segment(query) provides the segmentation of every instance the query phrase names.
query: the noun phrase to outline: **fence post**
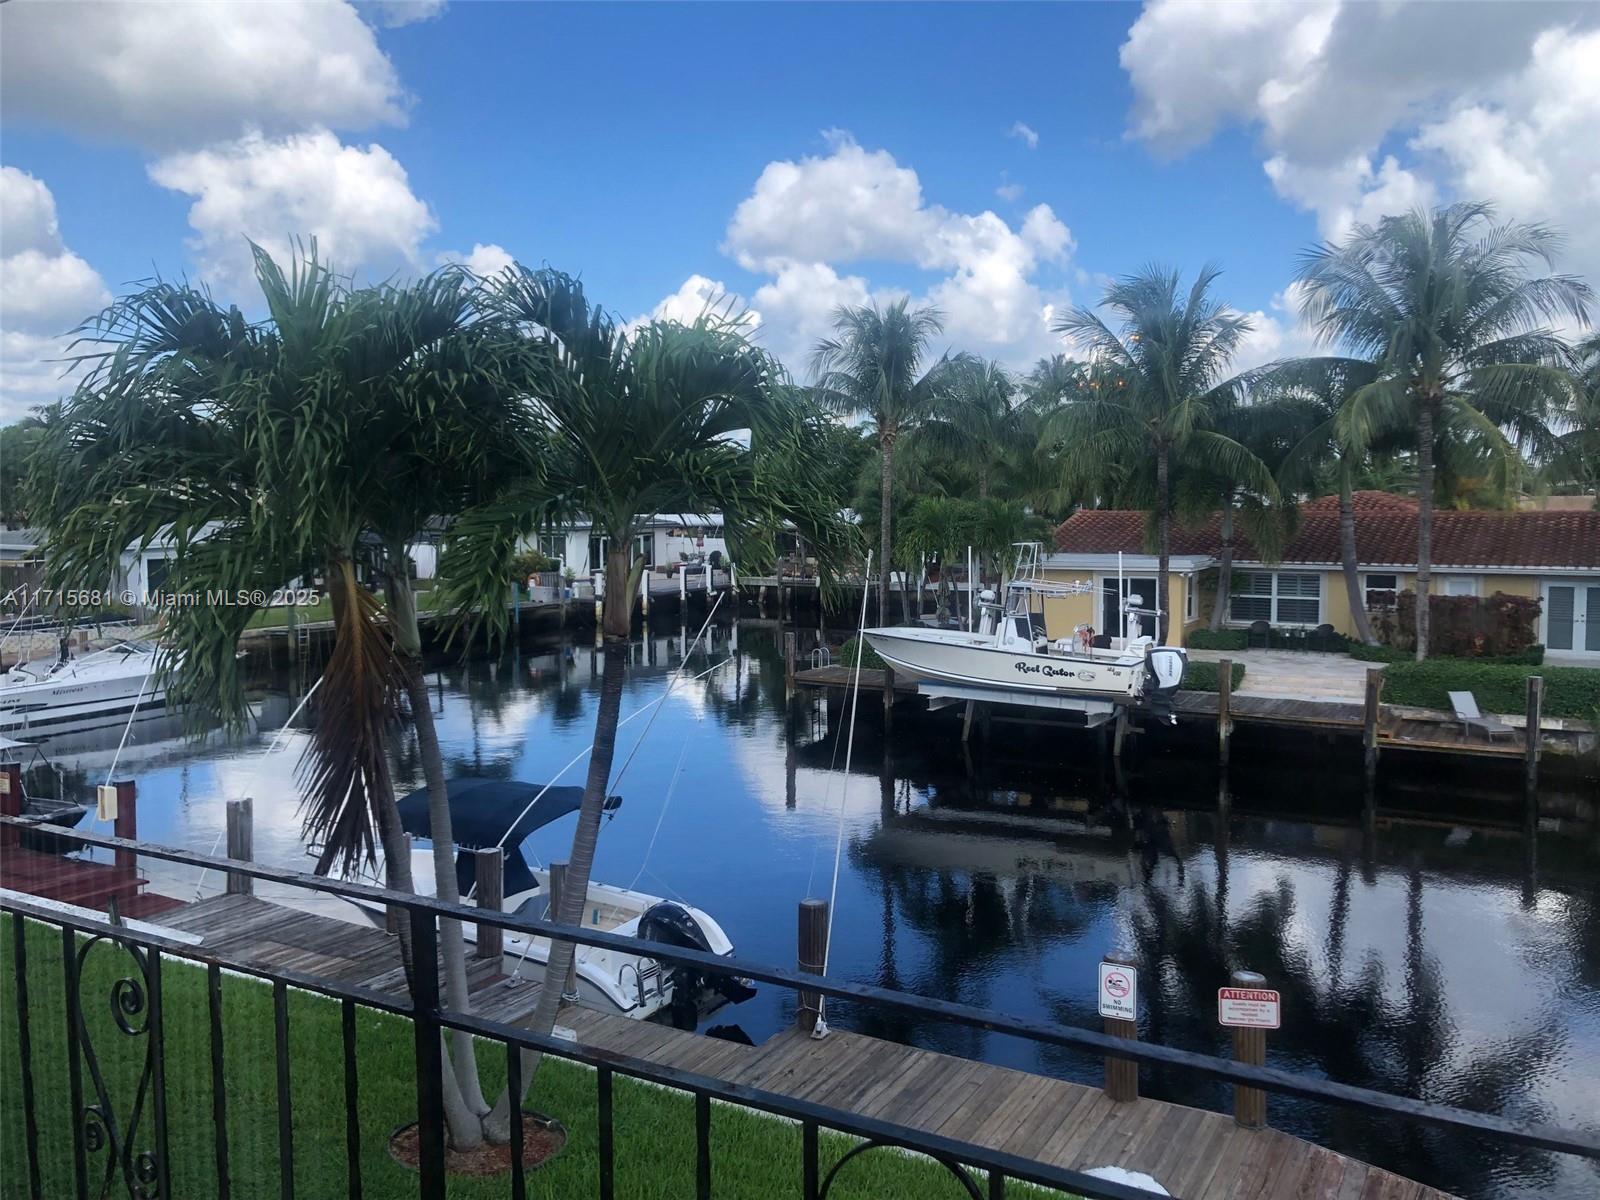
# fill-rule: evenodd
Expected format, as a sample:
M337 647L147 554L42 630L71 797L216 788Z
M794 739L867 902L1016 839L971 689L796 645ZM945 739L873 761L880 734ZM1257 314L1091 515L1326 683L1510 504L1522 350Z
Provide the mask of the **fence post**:
M504 850L496 847L475 850L476 903L478 907L497 913L503 910L503 876ZM480 923L477 928L476 958L499 959L502 955L504 929Z
M1116 1102L1131 1102L1139 1099L1138 1064L1132 1060L1108 1056L1104 1060L1105 1081L1103 1090L1109 1099ZM1104 1031L1107 1035L1138 1041L1137 1021L1109 1017L1104 1019ZM1115 950L1103 956L1103 962L1136 969L1138 960L1135 954L1127 950Z
M1225 657L1218 661L1218 713L1217 724L1219 740L1219 761L1221 766L1225 768L1229 765L1232 724L1231 718L1232 660Z
M1531 676L1527 679L1526 704L1526 721L1524 755L1525 793L1525 802L1529 818L1536 821L1538 814L1538 767L1540 752L1540 731L1542 715L1542 701L1543 679L1539 676Z
M828 902L817 897L801 900L798 910L798 946L797 969L802 972L819 975L824 974L829 918ZM823 998L820 992L800 991L798 995L797 1026L803 1033L811 1034L823 1017Z
M253 801L249 798L229 801L226 806L226 835L227 857L234 860L249 861L253 859ZM225 880L225 894L253 895L253 877L230 871Z
M117 794L117 809L112 831L116 837L137 841L137 804L136 783L131 779L120 779L112 782ZM131 874L137 871L137 855L136 851L119 849L114 852L114 865L119 870L125 870Z
M1368 668L1366 675L1364 702L1363 732L1365 788L1369 794L1374 788L1378 766L1379 750L1378 736L1383 682L1382 669Z
M1234 1085L1234 1120L1243 1128L1260 1128L1266 1125L1266 1093L1261 1089L1240 1085ZM1240 1065L1265 1066L1266 1029L1236 1026L1232 1028L1233 1058ZM1263 989L1267 980L1261 974L1245 970L1235 970L1230 975L1230 986L1238 988Z
M389 934L398 935L401 922L407 919L405 908L390 905L386 913L386 929ZM409 834L403 835L404 852L409 860L412 855L413 837ZM389 887L387 875L384 882L385 887Z
M20 762L0 764L0 812L7 816L18 817L22 816L24 800ZM20 845L21 829L8 825L0 828L0 846L9 848Z
M402 913L401 919L409 921L415 966L412 988L415 1066L417 1095L418 1170L421 1196L442 1197L446 1194L445 1131L443 1080L442 1028L439 1019L440 999L437 927L432 912L419 908L390 910Z

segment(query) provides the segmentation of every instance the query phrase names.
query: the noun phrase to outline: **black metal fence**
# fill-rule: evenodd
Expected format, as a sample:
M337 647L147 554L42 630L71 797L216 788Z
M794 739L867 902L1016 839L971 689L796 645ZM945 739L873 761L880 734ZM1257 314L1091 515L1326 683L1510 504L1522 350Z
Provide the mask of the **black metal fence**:
M1510 1144L1600 1159L1600 1135L1469 1111L955 1003L519 916L139 842L86 833L74 836L89 845L387 906L406 913L415 965L410 1000L296 970L272 968L14 893L0 894L0 912L9 913L21 1092L16 1098L26 1142L29 1196L42 1200L35 1092L40 1070L60 1071L63 1065L36 1062L30 1009L29 920L60 930L75 1188L79 1200L122 1193L147 1200L172 1195L164 1040L170 1020L199 1021L199 1012L170 1013L163 1008L163 970L172 960L192 964L206 972L211 1119L219 1200L229 1200L235 1190L230 1154L222 984L225 971L258 979L271 985L277 1118L278 1193L295 1194L295 1147L287 1012L290 988L329 998L340 1006L348 1197L363 1197L356 1032L357 1011L367 1009L407 1020L413 1031L420 1190L426 1200L447 1194L442 1031L456 1029L503 1046L511 1096L520 1096L521 1049L535 1051L595 1068L598 1159L594 1191L603 1200L615 1196L614 1080L620 1075L688 1093L694 1100L696 1197L713 1195L712 1100L788 1119L800 1126L802 1186L805 1200L825 1200L845 1163L878 1147L895 1147L926 1155L942 1166L974 1200L1003 1198L1008 1181L1019 1181L1099 1200L1148 1200L1149 1192L1020 1156L832 1107L549 1036L444 1006L439 989L437 921L447 918L636 954L643 948L664 964L877 1006L1155 1067L1186 1070L1227 1082L1358 1110L1408 1124L1426 1124ZM92 948L102 942L117 946L130 962L106 995L120 1037L144 1042L143 1066L132 1096L114 1097L86 1024L83 963ZM527 1195L522 1149L526 1132L519 1104L511 1105L510 1197ZM818 1139L824 1129L860 1140L822 1173ZM27 826L22 819L0 816L0 825Z

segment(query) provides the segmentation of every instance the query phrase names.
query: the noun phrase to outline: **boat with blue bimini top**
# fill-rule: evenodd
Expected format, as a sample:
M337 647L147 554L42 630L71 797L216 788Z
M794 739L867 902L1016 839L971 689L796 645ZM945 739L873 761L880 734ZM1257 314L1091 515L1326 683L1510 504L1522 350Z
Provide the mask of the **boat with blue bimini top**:
M1147 609L1141 596L1130 594L1124 602L1125 636L1098 635L1088 625L1079 625L1070 637L1049 639L1043 609L1046 598L1093 594L1093 583L1064 583L1046 579L1041 573L1042 547L1036 542L1018 546L1017 566L1002 603L990 589L981 593L977 629L944 629L913 626L868 629L863 632L872 649L898 673L924 683L993 692L1075 699L1089 704L1144 710L1168 719L1188 661L1182 648L1161 645L1142 632L1143 618L1154 614L1159 628L1160 609Z
M476 849L503 847L503 911L550 920L550 870L529 863L521 846L532 833L580 809L584 788L469 776L447 780L459 893L465 899L476 890ZM691 1027L701 1015L755 994L745 983L664 964L643 954L579 944L575 954L576 991L581 1005L635 1019L666 1015L677 1025ZM719 923L701 909L636 890L590 881L582 924L589 929L726 956L733 955L733 944ZM406 794L398 804L403 829L422 844L412 844L412 878L418 895L436 893L427 787ZM503 931L503 971L510 981L542 982L551 940ZM384 886L382 857L344 878ZM374 921L384 921L383 905L362 901L356 902ZM477 926L463 923L463 939L476 945ZM622 802L618 795L607 799L606 812L615 812Z

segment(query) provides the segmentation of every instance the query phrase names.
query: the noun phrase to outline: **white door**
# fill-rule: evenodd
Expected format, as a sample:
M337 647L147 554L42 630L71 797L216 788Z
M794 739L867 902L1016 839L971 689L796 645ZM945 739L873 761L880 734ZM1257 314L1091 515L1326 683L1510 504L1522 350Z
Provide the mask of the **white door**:
M1542 622L1544 629L1544 643L1547 650L1565 655L1591 656L1600 660L1600 583L1573 580L1569 581L1546 581L1543 590Z

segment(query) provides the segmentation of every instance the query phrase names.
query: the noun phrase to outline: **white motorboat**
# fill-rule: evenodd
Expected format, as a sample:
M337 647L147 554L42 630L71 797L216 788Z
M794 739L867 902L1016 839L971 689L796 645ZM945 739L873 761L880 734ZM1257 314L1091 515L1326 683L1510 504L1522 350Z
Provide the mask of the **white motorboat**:
M64 647L59 657L19 664L0 677L0 733L27 736L32 742L105 724L126 722L133 714L143 717L158 715L165 710L166 696L159 675L161 649L148 641L120 641L104 649L74 657Z
M516 781L467 777L448 781L453 834L462 852L457 854L458 885L464 898L472 889L476 874L472 848L504 845L503 910L549 920L549 870L529 866L519 846L534 831L579 809L582 787L549 787ZM579 945L575 955L575 988L579 1004L639 1020L669 1011L681 1023L752 994L745 983L720 976L708 977L632 952ZM734 946L716 919L698 908L634 890L590 881L582 924L592 929L730 957ZM550 939L504 931L503 970L508 979L542 984L550 950ZM412 792L398 803L404 828L415 838L426 839L429 829L427 788ZM412 884L419 895L436 894L431 842L412 847ZM381 860L361 872L360 881L382 885L384 870ZM469 922L463 925L463 939L475 947L478 927ZM383 920L382 906L359 902L374 920ZM614 810L621 798L611 796L607 807Z
M864 630L868 643L896 672L916 680L1004 692L1038 693L1128 708L1142 708L1170 717L1172 700L1181 682L1187 659L1182 648L1162 646L1142 633L1142 619L1150 613L1140 596L1129 596L1124 603L1125 636L1098 635L1088 625L1079 625L1070 637L1048 639L1042 605L1047 597L1092 594L1095 586L1087 583L1059 583L1041 578L1039 545L1034 543L1020 547L1016 575L1008 584L1003 605L990 590L980 594L980 622L977 631L920 627L891 627Z

